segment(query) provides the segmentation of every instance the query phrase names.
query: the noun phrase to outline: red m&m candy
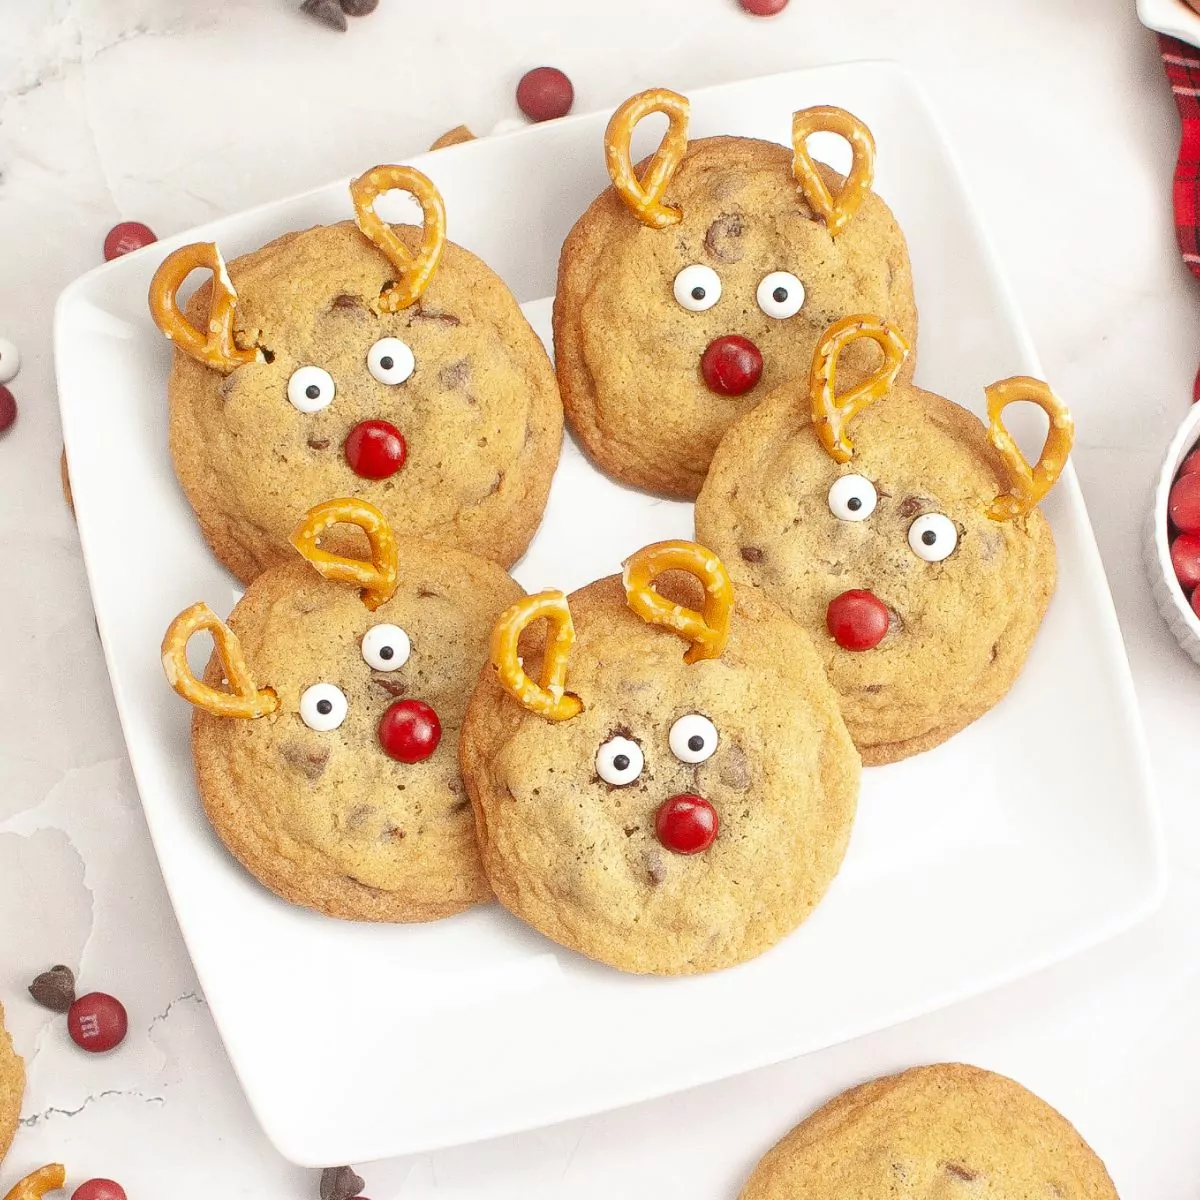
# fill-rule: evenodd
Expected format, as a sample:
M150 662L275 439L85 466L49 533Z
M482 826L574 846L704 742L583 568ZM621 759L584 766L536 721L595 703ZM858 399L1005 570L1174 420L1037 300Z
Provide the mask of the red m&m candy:
M1171 523L1182 533L1200 533L1200 474L1180 475L1171 488L1171 494L1167 498L1167 514L1171 519Z
M114 997L105 993L93 992L77 998L68 1010L67 1019L68 1033L77 1045L91 1053L102 1053L111 1050L124 1040L128 1027L127 1013L123 1005Z
M1189 474L1200 473L1200 448L1195 448L1184 461L1179 472L1180 476Z
M740 0L741 7L750 14L758 16L770 16L778 14L787 6L788 0Z
M1171 544L1171 560L1177 579L1184 590L1188 592L1200 586L1200 534L1186 533L1177 536Z
M656 832L662 845L673 852L688 855L699 853L709 848L715 840L718 830L718 817L711 803L702 797L694 794L680 794L668 799L660 806L656 815Z
M4 434L15 423L17 416L17 407L15 399L12 393L7 387L0 385L0 435Z
M110 261L157 241L157 237L149 227L139 222L122 222L111 229L105 238L103 250L105 260Z
M527 72L519 82L516 95L518 105L524 114L532 120L539 122L565 116L572 106L574 98L573 86L568 78L562 71L552 67L540 67Z
M378 480L388 478L403 466L407 455L406 443L400 432L390 423L382 420L370 420L359 423L349 434L344 445L344 451L347 462L355 473L364 478Z
M763 370L763 357L756 345L748 339L739 335L724 335L713 340L703 353L700 364L702 376L709 389L717 394L734 396L746 393L758 383Z
M389 756L401 762L412 763L421 761L432 755L440 742L441 734L440 720L432 707L420 701L409 699L396 702L387 709L379 723L378 734L382 748Z
M121 1185L112 1180L103 1178L94 1178L84 1182L72 1193L71 1200L127 1200L127 1194Z
M888 609L871 591L855 589L839 594L830 603L827 610L827 629L839 646L852 651L864 651L876 647L887 633L890 621Z

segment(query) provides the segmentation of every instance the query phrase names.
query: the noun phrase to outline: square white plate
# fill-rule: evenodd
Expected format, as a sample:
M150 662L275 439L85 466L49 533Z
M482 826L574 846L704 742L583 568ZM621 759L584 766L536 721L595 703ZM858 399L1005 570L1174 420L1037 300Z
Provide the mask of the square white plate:
M362 1161L490 1137L641 1100L801 1054L911 1017L1026 973L1113 934L1153 910L1164 884L1161 839L1128 669L1105 579L1074 476L1069 471L1046 506L1059 546L1060 586L1029 664L1007 701L938 751L865 774L860 817L844 869L813 919L762 959L725 973L683 981L627 977L553 946L494 905L427 927L380 927L331 921L274 899L225 853L205 821L195 793L188 747L189 708L167 690L157 653L168 620L198 598L227 613L238 591L210 557L173 477L166 450L168 348L145 312L148 279L164 254L186 240L216 239L230 258L285 231L348 216L346 184L340 183L196 229L93 271L65 291L57 312L56 349L62 414L84 551L114 690L151 833L184 936L234 1066L267 1133L285 1156L306 1166ZM973 215L942 138L912 81L893 65L860 64L800 72L692 93L692 136L732 132L788 142L792 110L816 103L837 103L864 117L878 138L878 186L909 235L921 311L920 380L979 410L985 383L1016 372L1039 373L1038 362ZM607 115L597 113L410 159L433 177L445 196L452 234L506 277L545 337L559 245L574 219L606 183L601 142ZM623 556L653 539L691 534L691 508L622 489L597 474L568 442L542 530L516 574L525 587L573 587L616 570Z
M1184 41L1200 48L1200 16L1182 0L1137 0L1137 13L1142 23L1150 29Z

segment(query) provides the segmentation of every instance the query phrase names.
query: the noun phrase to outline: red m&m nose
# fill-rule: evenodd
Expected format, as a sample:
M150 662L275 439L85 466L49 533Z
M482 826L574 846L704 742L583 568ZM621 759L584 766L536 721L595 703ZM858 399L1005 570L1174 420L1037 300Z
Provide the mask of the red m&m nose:
M686 855L696 854L710 848L718 833L718 816L710 802L696 794L681 794L670 798L659 807L656 817L656 832L662 845L673 852Z
M756 345L747 338L737 335L726 335L711 341L701 358L701 371L706 384L712 392L722 395L736 396L746 393L758 383L763 370L763 357Z
M377 730L382 749L392 758L405 763L415 763L432 756L441 739L441 726L436 711L430 706L418 700L406 699L394 703L385 711Z
M377 480L388 478L401 468L405 462L407 451L405 440L398 430L388 422L380 420L363 421L351 431L344 444L345 457L352 470L361 477Z
M870 591L855 589L843 593L830 602L827 612L827 629L839 646L852 651L864 651L876 647L887 633L890 619L887 607Z

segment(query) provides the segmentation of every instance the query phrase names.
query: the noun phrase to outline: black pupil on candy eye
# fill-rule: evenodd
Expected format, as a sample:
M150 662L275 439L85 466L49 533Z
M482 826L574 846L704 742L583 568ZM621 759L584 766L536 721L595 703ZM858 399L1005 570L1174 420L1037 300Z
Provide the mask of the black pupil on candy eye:
M320 396L321 390L318 384L309 384L305 391L307 398L315 400Z
M332 702L327 699L320 699L316 706L318 713L324 715L329 715L332 711Z
M706 291L703 286L697 285L691 291L691 295L694 300L699 301L703 300L706 295Z
M630 760L628 756L624 754L617 754L613 760L613 766L618 772L622 772L628 769L630 765Z
M779 303L782 303L786 301L788 297L788 292L786 288L782 286L775 288L772 294L774 300Z
M379 657L386 661L390 660L394 657L395 651L393 647L389 645L384 645L379 651Z
M393 369L394 361L391 356L383 356L380 360L380 368L386 371Z
M937 534L932 530L927 530L921 534L921 538L924 545L931 546L937 542Z
M705 740L702 735L693 735L688 740L688 747L693 752L699 752L704 748Z
M847 507L851 512L856 512L862 507L863 501L858 497L851 497L847 502Z

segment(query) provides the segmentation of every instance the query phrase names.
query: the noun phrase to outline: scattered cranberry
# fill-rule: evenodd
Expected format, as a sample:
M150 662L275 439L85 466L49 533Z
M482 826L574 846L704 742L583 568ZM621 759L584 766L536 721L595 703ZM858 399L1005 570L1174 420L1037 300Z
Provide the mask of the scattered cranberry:
M718 828L718 816L710 802L696 794L681 794L670 798L659 807L656 817L656 833L664 847L676 853L687 855L699 853L709 848L717 836Z
M1175 527L1183 533L1200 532L1200 472L1180 476L1170 490L1168 502L1168 514Z
M395 702L387 709L379 724L378 735L382 747L389 756L404 763L415 763L430 757L437 748L441 737L441 726L436 710L419 700L408 699Z
M746 12L756 16L772 16L778 14L787 6L788 0L739 0L741 6Z
M843 593L830 602L827 611L827 627L830 634L841 648L853 651L864 651L876 647L886 634L889 626L889 614L886 606L870 591L855 589Z
M102 1053L112 1050L124 1040L128 1026L127 1012L121 1002L106 993L94 992L80 997L71 1005L67 1015L68 1032L77 1045L90 1053Z
M95 1178L86 1181L80 1185L72 1194L71 1200L127 1200L127 1194L121 1185L112 1180L103 1178Z
M111 261L133 251L154 243L158 240L153 231L141 222L122 222L111 229L105 238L103 252L106 261Z
M1180 476L1197 473L1200 473L1200 448L1195 448L1184 461L1179 473Z
M1186 592L1200 586L1200 534L1188 533L1177 536L1171 546L1171 558L1177 579Z
M407 453L405 440L398 430L388 422L380 420L360 422L351 432L344 443L345 457L352 470L361 477L377 480L390 477L404 465Z
M0 435L4 434L15 423L17 416L17 406L14 396L7 387L0 385Z
M746 393L758 383L763 369L763 355L752 341L739 335L725 335L714 340L706 349L701 359L701 371L706 384L711 391L721 395L737 396Z
M574 98L573 87L569 79L562 71L552 67L538 67L526 73L518 84L516 95L518 105L524 114L534 121L538 122L562 117L570 111Z

